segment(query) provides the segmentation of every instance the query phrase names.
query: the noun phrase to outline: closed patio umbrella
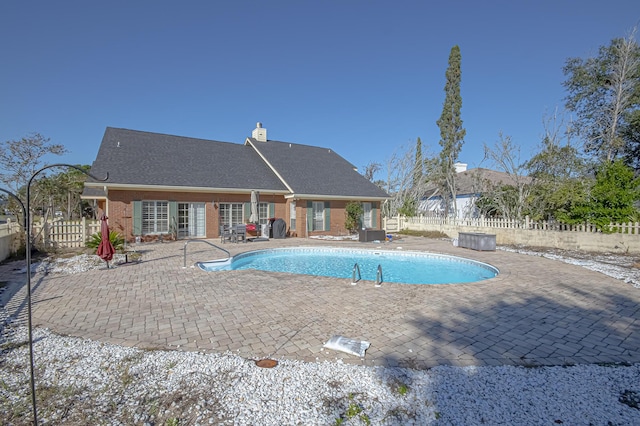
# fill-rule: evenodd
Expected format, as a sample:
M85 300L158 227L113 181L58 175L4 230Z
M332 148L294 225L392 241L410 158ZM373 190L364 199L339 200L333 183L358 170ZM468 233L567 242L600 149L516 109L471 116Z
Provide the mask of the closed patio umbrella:
M110 232L107 220L109 219L104 213L101 217L101 241L98 247L97 251L97 255L101 258L106 261L108 269L109 267L109 261L112 260L115 250L109 238L109 234Z
M253 190L251 193L251 211L250 222L254 223L258 223L259 221L258 198L259 196L257 191Z

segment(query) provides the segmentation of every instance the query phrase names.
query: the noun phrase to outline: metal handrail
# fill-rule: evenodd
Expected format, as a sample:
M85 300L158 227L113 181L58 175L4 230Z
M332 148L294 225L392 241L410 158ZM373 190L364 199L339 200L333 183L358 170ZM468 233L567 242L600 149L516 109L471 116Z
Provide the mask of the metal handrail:
M381 287L381 284L383 280L382 268L380 264L379 264L377 268L376 281L375 287Z
M361 280L361 276L360 269L358 263L355 263L353 268L352 275L352 285L356 285L357 282ZM356 280L356 270L358 274L358 280Z
M205 243L226 253L228 257L227 256L227 261L231 256L230 252L206 240L198 239L190 239L185 242L183 249L183 268L186 268L186 249L189 242L201 242Z

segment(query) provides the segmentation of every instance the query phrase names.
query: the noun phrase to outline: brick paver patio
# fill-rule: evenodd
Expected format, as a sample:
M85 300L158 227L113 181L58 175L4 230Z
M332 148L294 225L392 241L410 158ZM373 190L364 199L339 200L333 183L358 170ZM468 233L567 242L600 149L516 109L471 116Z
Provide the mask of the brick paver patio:
M539 257L502 251L478 252L452 246L450 242L408 236L392 243L368 243L298 239L277 240L224 245L232 254L255 249L286 246L327 246L429 251L457 255L492 264L502 271L497 278L470 284L442 285L409 285L385 283L378 289L369 281L352 286L350 280L254 271L205 272L191 266L195 262L216 258L221 254L207 244L189 244L187 248L187 268L183 268L184 242L141 244L136 249L143 254L143 261L72 275L33 275L33 323L59 333L141 348L217 352L230 351L248 358L272 357L315 361L342 359L349 363L423 368L440 365L559 365L587 363L640 362L640 289L581 267ZM1 298L10 314L23 321L25 317L25 275L17 273L15 263L0 267L0 279L15 283ZM372 342L363 359L321 347L334 334Z

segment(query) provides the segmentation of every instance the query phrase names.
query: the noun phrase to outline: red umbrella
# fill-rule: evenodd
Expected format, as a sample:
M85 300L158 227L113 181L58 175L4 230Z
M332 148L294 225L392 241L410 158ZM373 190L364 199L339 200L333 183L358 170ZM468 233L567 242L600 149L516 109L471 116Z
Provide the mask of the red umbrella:
M97 251L97 255L101 258L107 262L107 269L109 266L108 262L114 257L115 250L109 238L109 227L107 222L108 218L104 213L101 218L101 241L98 247Z

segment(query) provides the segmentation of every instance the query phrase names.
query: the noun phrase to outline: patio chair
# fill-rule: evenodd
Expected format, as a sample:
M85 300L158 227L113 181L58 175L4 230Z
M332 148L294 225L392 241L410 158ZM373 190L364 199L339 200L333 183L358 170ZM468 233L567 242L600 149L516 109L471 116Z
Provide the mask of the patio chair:
M246 225L242 224L243 225L236 225L233 230L233 241L237 243L241 238L244 243L248 242L247 241L246 236Z
M222 243L224 243L228 240L231 241L232 239L232 233L230 227L227 225L220 225L219 230L220 228L220 238Z

